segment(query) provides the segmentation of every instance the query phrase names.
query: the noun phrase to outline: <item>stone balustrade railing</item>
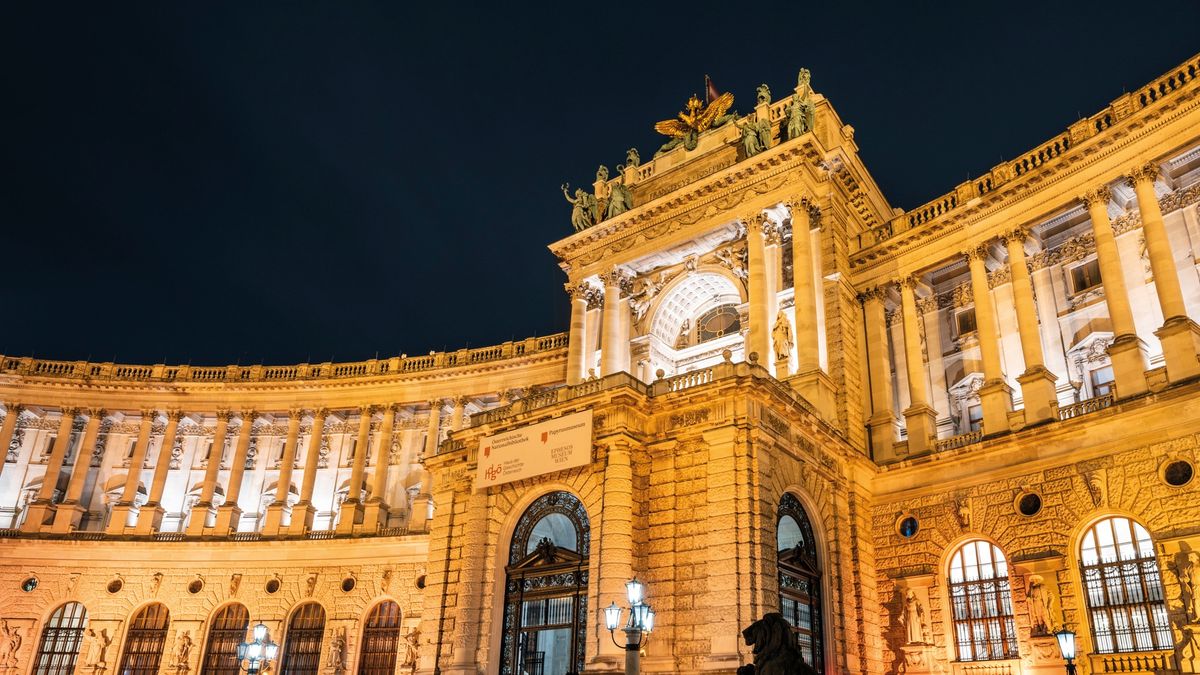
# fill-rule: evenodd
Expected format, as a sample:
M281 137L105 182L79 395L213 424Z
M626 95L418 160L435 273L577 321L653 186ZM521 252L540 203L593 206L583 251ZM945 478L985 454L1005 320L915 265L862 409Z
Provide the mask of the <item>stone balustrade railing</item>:
M471 365L565 349L568 341L567 332L503 343L498 345L411 357L405 356L344 363L299 364L284 366L242 365L212 366L172 365L133 365L104 362L44 360L27 357L0 356L0 375L74 379L161 382L272 382L385 376Z
M1103 110L1069 126L1067 130L1019 157L996 166L987 175L961 183L954 190L927 203L898 215L888 222L860 233L852 242L852 253L857 253L882 243L907 231L916 229L970 204L1006 183L1020 178L1058 157L1074 146L1104 131L1141 110L1170 97L1200 76L1200 53L1135 92L1122 95Z

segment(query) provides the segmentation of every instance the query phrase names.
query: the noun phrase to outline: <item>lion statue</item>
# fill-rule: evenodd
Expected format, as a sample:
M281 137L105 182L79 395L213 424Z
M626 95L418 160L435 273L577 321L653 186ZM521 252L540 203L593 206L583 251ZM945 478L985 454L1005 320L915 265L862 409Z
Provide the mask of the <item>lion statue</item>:
M816 675L815 670L805 662L794 644L794 637L790 626L780 613L772 612L752 624L742 632L746 644L753 647L754 665L741 666L736 675Z

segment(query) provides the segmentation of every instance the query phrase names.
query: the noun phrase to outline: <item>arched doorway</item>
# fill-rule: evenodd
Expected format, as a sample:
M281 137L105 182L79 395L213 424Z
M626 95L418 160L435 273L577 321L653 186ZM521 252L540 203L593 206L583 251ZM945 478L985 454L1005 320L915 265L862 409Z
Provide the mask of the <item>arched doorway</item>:
M796 643L805 661L819 673L823 672L824 661L823 648L823 624L821 590L821 572L813 529L805 510L796 497L788 492L780 499L777 526L778 577L781 612L792 628Z
M586 512L578 498L568 492L557 491L538 497L522 515L512 537L506 573L501 675L561 675L581 672L583 668L587 609L588 560L590 546L590 527Z

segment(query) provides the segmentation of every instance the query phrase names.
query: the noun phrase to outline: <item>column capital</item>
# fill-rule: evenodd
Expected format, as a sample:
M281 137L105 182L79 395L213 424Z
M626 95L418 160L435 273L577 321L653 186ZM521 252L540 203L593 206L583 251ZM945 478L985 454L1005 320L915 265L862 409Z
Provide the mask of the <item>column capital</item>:
M860 303L864 304L871 301L882 301L886 294L886 289L881 286L872 286L864 289L858 293L857 297Z
M962 255L969 261L979 260L981 261L986 260L989 254L989 248L987 243L979 243L962 251Z
M232 419L233 413L232 409L224 408L219 408L216 412L216 418L219 422L223 422L228 423Z
M427 403L431 410L437 409L440 413L445 404L445 399L441 398L430 399Z
M175 408L177 409L170 409L166 411L166 415L168 419L168 422L178 422L182 418L183 414L183 410Z
M255 420L258 416L258 411L250 409L241 411L240 415L243 425L252 425Z
M588 296L592 289L592 286L586 282L581 282L577 284L572 284L569 282L564 284L564 288L572 300L588 300Z
M1147 162L1132 167L1127 174L1128 182L1133 185L1144 182L1152 182L1160 175L1161 168L1157 162Z
M314 418L315 419L319 417L324 418L328 416L330 411L327 407L318 406L314 406L311 411Z
M17 401L5 401L3 404L8 414L15 412L19 414L25 409L23 404Z
M914 274L908 274L893 280L892 283L902 290L906 290L913 291L920 283L918 276Z
M466 396L456 396L453 400L455 407L464 407L470 401L470 397Z
M748 232L762 233L764 225L768 222L767 216L762 210L752 212L739 217L738 220L744 224L747 228Z
M1008 230L1000 235L1001 239L1006 245L1014 241L1023 244L1029 235L1029 228L1022 226Z
M1097 203L1105 207L1112 198L1110 189L1106 184L1085 192L1077 198L1087 207L1090 207Z
M98 421L106 416L107 412L104 408L96 407L90 407L83 410L88 416L90 420L94 419Z
M359 414L363 416L368 417L372 416L376 411L378 406L375 404L363 404L358 407Z
M288 409L288 413L289 421L293 420L298 421L301 419L305 411L303 407L296 406Z
M60 408L61 415L65 417L69 416L73 418L78 415L82 412L82 408L75 406L64 406Z
M399 404L395 402L382 403L376 407L385 414L390 414L394 415L398 408Z
M139 411L141 417L142 423L152 423L158 414L158 410L151 408L144 408Z
M620 267L613 267L613 268L599 275L602 282L606 287L616 286L621 287L626 284L630 276L627 271Z

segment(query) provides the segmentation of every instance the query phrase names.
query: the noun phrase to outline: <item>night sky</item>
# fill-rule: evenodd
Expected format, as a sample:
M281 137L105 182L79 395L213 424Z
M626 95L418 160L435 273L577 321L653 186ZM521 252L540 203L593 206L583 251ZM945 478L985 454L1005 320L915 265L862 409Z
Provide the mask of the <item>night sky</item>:
M600 162L613 169L632 145L647 159L661 143L651 124L674 115L707 74L747 113L760 81L785 96L802 65L855 133L864 160L893 206L913 207L1047 139L1199 51L1200 2L1151 3L948 3L943 8L899 2L713 3L558 3L527 10L518 2L487 7L450 3L267 3L24 3L5 7L1 156L7 169L0 187L3 264L0 307L0 353L48 358L208 364L342 361L481 345L566 330L568 313L563 275L545 246L572 233L559 184L589 185Z

